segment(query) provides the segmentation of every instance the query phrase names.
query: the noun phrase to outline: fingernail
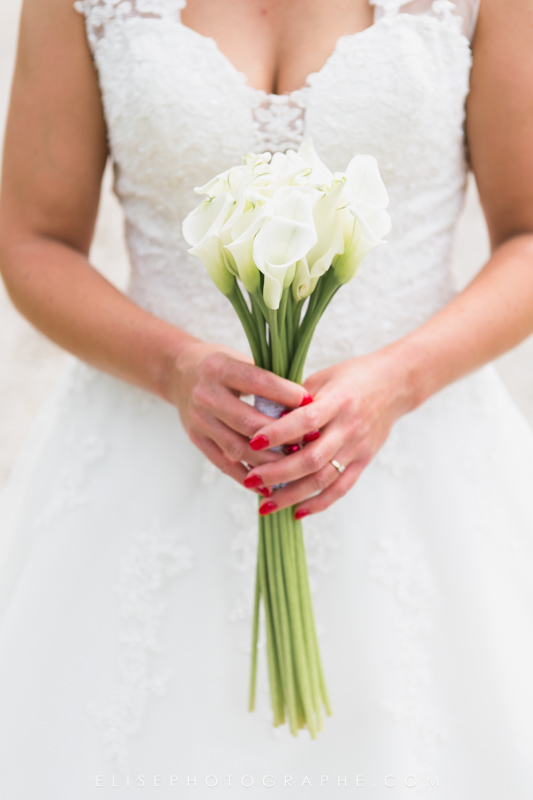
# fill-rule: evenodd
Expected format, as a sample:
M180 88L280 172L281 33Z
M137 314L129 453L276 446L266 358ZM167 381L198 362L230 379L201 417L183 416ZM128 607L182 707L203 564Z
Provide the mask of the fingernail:
M290 413L290 409L288 409L281 412L280 417L280 418L285 416Z
M300 450L300 446L297 444L288 444L284 446L284 453L287 455L294 453Z
M267 515L278 509L277 508L277 504L272 501L268 501L259 507L259 515L263 516Z
M251 450L258 451L263 449L269 447L269 441L265 435L260 435L251 439L250 444Z
M307 394L306 394L303 399L300 405L300 407L305 406L313 402L313 399L311 395Z
M319 438L320 434L320 430L316 430L308 433L304 435L303 440L306 444L307 443L314 441Z
M245 478L244 483L245 488L253 489L262 486L263 482L261 478L257 475L252 475Z
M268 487L260 486L257 491L263 495L263 496L268 497L272 496L273 491Z
M295 520L299 520L305 517L310 514L310 511L304 508L299 508L294 514L294 518Z

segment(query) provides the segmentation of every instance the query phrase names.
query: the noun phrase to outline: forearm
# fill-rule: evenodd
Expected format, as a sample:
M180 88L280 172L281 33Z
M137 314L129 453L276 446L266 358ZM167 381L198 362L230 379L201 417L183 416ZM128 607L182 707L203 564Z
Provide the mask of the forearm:
M386 348L383 355L400 361L403 366L413 409L418 406L438 391L496 358L523 341L533 330L533 234L525 234L510 239L498 247L489 261L467 288L430 320L407 336Z
M147 390L166 400L171 400L173 374L177 363L194 339L183 331L138 307L91 267L82 253L61 242L41 236L27 236L16 241L2 241L0 251L0 265L7 289L14 303L24 316L40 331L63 348L94 366Z

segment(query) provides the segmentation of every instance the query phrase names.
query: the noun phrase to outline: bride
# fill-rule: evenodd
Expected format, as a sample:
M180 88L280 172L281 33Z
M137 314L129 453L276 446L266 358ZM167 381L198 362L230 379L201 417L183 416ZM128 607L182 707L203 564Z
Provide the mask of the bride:
M64 800L152 794L158 796L239 796L245 790L314 797L343 789L360 798L437 796L443 800L526 800L533 792L533 587L533 435L489 363L533 332L533 90L532 11L528 3L476 0L348 0L281 2L250 0L78 0L25 0L6 141L0 212L0 265L12 301L36 327L74 356L55 395L42 411L1 500L0 784L9 800ZM253 366L236 317L182 239L181 222L197 201L192 190L249 153L297 148L308 135L330 169L342 169L356 152L375 155L391 198L392 233L332 304L317 329L303 388ZM262 514L291 506L304 523L321 647L333 711L317 741L272 728L262 644L259 709L253 716L246 711L258 495ZM91 268L88 258L106 158L113 159L116 192L124 208L132 274L124 295ZM492 242L492 257L465 292L454 294L450 273L450 246L463 199L468 163L475 174ZM294 410L278 421L269 420L242 399L255 392ZM281 457L269 448L304 440L301 450Z

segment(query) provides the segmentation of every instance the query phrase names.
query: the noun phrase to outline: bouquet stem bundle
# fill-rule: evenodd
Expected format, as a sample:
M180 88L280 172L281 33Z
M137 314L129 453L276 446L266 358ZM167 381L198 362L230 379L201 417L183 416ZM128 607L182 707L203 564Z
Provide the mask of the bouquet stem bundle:
M302 527L301 521L295 519L290 507L259 519L259 533L253 627L249 709L253 712L255 705L259 618L261 600L265 611L268 668L274 723L275 727L288 721L292 735L297 735L298 730L307 727L313 739L322 727L323 707L329 716L331 712L320 656L310 591ZM305 359L318 321L340 285L332 270L320 278L310 300L295 302L290 289L284 290L278 310L267 309L260 291L251 295L248 305L236 281L229 298L238 314L248 337L256 365L271 370L282 377L301 383Z

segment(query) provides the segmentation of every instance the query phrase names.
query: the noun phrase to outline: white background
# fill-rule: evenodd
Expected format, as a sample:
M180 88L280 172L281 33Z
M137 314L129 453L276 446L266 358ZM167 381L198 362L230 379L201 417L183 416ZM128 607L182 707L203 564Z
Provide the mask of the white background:
M0 488L4 483L34 417L54 385L63 366L65 356L60 350L35 331L13 308L0 281ZM108 171L104 182L99 219L91 257L92 263L118 285L124 285L127 275L127 260L122 239L122 224L120 208L110 190L110 176ZM487 235L474 184L471 179L464 212L457 232L454 265L458 285L463 286L485 261L488 255ZM533 425L533 337L498 362L499 369L516 401ZM0 0L0 131L3 132L9 97L9 89L15 56L18 18L22 0Z

